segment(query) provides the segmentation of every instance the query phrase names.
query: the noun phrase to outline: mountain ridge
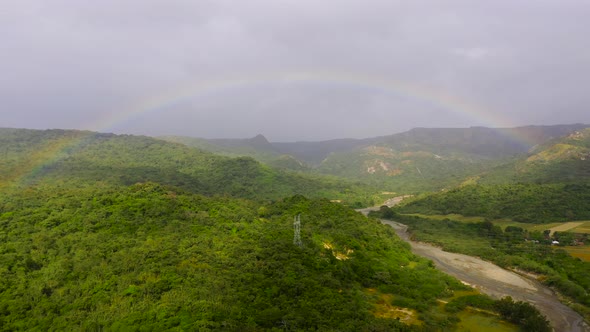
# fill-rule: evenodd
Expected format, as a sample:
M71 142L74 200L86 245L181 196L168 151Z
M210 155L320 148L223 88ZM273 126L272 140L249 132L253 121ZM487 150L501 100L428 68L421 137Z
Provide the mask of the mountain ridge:
M586 124L577 123L575 124L541 125L532 125L507 128L495 128L476 126L464 128L434 128L416 127L404 132L388 135L363 138L340 138L315 141L273 142L269 141L261 134L251 138L239 139L211 139L183 136L161 136L160 138L168 140L172 137L195 140L221 147L230 148L252 148L259 147L276 155L288 154L308 164L317 166L331 154L364 148L373 145L394 147L403 150L413 146L429 144L437 147L439 152L449 150L445 143L450 139L453 144L464 144L470 153L492 156L511 154L524 153L535 146L553 138L565 135L575 130L579 130L590 126ZM501 144L497 146L488 146L491 139L501 140Z

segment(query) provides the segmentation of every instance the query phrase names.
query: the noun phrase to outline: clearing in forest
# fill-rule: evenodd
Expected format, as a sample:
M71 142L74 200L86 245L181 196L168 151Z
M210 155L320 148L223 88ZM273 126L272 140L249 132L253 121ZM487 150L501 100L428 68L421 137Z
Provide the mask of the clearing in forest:
M551 236L554 232L564 232L572 229L582 225L585 222L567 222L558 226L550 228L550 232Z

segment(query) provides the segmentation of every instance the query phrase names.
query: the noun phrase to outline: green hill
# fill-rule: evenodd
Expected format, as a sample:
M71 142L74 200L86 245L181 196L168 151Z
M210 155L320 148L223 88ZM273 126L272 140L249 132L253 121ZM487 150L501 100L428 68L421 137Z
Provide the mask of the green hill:
M249 139L207 139L179 136L163 136L158 138L166 141L184 144L190 147L194 147L220 155L231 157L251 157L258 161L278 169L292 170L297 171L307 171L311 169L303 162L288 154L282 154L270 143L261 134Z
M479 182L487 184L494 183L524 182L543 183L578 183L582 182L586 183L590 182L590 128L587 128L575 131L566 136L553 139L532 149L529 154L513 162L492 170L482 176Z
M460 214L466 216L479 216L493 219L508 218L518 221L533 223L540 223L575 220L590 220L590 185L562 184L521 184L489 185L468 185L445 192L432 194L414 199L399 207L399 211L407 213L442 214Z
M149 181L176 186L194 193L209 195L228 195L253 199L276 199L295 194L303 194L312 197L324 197L343 200L353 203L369 204L375 190L367 186L353 183L334 178L299 174L274 169L247 157L231 158L220 156L184 145L141 136L104 134L79 131L51 130L0 129L0 153L3 157L0 161L0 187L20 187L42 183L74 183L78 185L93 185L97 182L122 186Z
M494 160L480 156L463 154L443 155L438 155L432 152L424 150L408 151L398 151L388 147L378 146L371 146L366 148L345 154L333 154L323 162L317 171L323 174L330 174L351 179L356 179L374 185L378 185L385 190L395 191L401 193L412 193L428 191L435 191L459 185L469 176L474 176L504 162L504 160Z
M318 168L319 172L355 179L374 184L379 184L385 189L402 193L412 193L453 188L468 180L478 179L482 174L498 172L499 177L506 178L505 172L497 171L512 167L513 163L535 145L545 143L555 138L570 133L585 126L578 125L544 126L534 126L500 129L479 127L438 129L434 128L418 128L402 133L379 138L371 145L344 153L332 153Z
M514 161L488 171L465 182L460 187L447 191L426 196L406 204L401 210L410 213L443 214L461 214L467 216L480 216L493 219L508 218L518 221L538 223L572 220L585 220L590 219L590 150L590 127L572 133L564 137L551 140L532 149L530 153Z
M459 320L454 313L437 312L437 299L449 297L466 286L436 270L431 263L412 254L408 245L396 237L392 229L340 205L324 200L311 200L297 196L270 204L227 198L209 198L150 183L144 183L118 189L98 186L90 187L41 186L0 194L0 331L32 330L211 330L254 331L269 330L326 331L409 331L414 329L391 317L379 317L376 313L386 297L388 309L398 307L414 322L421 322L427 330L450 327ZM293 244L293 217L301 213L302 248Z

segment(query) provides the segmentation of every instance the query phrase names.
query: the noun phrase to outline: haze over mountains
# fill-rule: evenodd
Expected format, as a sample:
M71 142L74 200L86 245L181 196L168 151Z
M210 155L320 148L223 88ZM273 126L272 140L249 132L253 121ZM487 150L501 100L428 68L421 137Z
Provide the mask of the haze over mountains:
M492 157L509 155L526 152L533 146L543 143L552 138L557 138L588 126L584 124L573 124L571 125L531 126L511 128L490 128L482 127L460 128L416 128L406 132L385 136L362 139L349 139L345 138L322 141L270 142L261 134L249 139L211 139L195 138L184 136L162 136L163 139L185 142L209 150L217 150L217 152L233 153L246 153L247 149L274 154L288 154L316 166L332 153L344 152L373 145L386 146L399 151L425 149L441 153L457 151Z
M62 0L57 4L41 0L16 1L5 7L0 38L6 42L0 69L11 76L0 82L0 98L3 102L2 126L32 128L66 128L157 136L167 134L212 137L249 137L261 132L276 141L384 135L417 127L520 126L529 124L590 123L588 87L590 83L587 35L590 7L585 0L542 1L537 0L472 2L467 0L400 2L386 0L321 2L307 0L280 2L265 0L247 1L196 1L172 0L162 3L131 0L124 2L109 0L92 3Z
M583 124L536 126L497 129L481 127L461 128L418 128L405 132L386 136L363 139L338 139L326 141L310 142L270 143L261 135L248 139L221 139L209 140L196 138L167 136L161 138L229 156L250 156L268 164L296 170L313 169L318 173L334 175L367 182L376 185L386 185L400 192L412 192L424 190L437 190L451 187L459 184L470 176L479 175L501 165L508 163L508 159L524 154L539 145L587 127Z

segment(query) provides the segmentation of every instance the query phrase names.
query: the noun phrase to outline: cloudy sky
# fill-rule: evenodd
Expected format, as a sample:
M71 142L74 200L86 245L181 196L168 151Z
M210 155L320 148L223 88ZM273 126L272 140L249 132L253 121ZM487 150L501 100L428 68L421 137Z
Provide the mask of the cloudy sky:
M261 132L273 141L312 140L347 137L369 137L389 134L417 127L511 126L529 124L590 123L590 2L586 0L273 0L100 0L6 0L0 8L0 127L53 128L75 128L111 132L156 135L171 134L213 138L226 137L251 137Z

